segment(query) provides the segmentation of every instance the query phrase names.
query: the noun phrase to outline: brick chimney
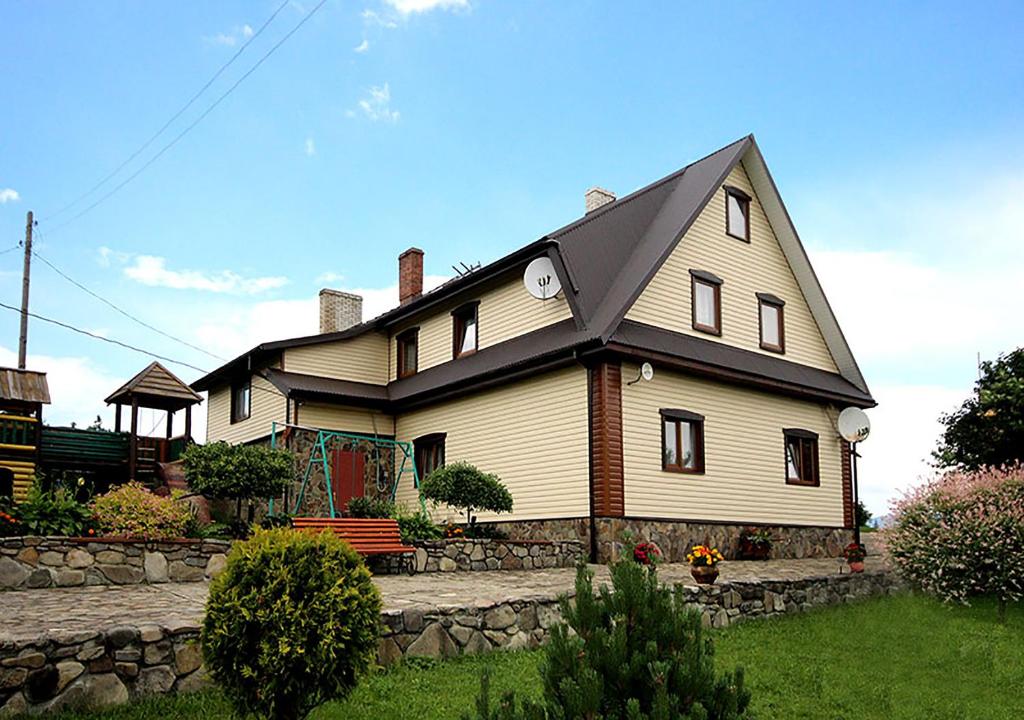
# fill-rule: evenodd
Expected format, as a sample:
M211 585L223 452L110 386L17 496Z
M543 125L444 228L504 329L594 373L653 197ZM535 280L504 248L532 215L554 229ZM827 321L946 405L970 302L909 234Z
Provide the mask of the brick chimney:
M345 330L362 322L362 308L363 298L358 295L326 288L319 291L319 299L320 312L319 319L320 333L330 333Z
M403 252L399 257L399 289L400 301L402 305L406 304L422 295L423 289L423 261L424 251L414 247Z
M586 213L589 213L603 206L616 200L616 195L612 192L596 186L587 190L585 194L585 203Z

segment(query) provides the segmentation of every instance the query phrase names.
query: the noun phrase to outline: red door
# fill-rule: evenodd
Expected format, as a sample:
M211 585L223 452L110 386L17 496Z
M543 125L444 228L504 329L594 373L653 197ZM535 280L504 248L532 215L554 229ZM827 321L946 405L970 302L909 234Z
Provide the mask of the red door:
M340 449L336 449L333 454L332 471L332 485L335 509L339 514L345 510L350 500L364 495L364 485L366 457L364 452Z

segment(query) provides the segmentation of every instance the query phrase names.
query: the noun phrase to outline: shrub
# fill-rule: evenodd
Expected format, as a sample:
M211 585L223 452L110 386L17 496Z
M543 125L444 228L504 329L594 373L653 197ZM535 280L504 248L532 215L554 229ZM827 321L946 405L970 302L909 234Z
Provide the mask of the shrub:
M92 523L92 515L88 507L76 500L73 493L63 488L44 490L38 479L30 488L26 500L17 506L17 516L26 535L50 535L79 536L87 533Z
M355 518L386 519L391 518L395 515L396 509L395 505L391 500L384 498L356 497L350 500L347 506L347 512L350 517Z
M330 533L314 534L286 529L256 530L251 539L234 544L225 571L212 583L202 630L202 648L206 666L241 716L252 714L277 720L295 720L304 717L323 702L347 695L374 661L378 642L381 599L362 560L348 545Z
M230 445L224 442L216 442L203 445L190 445L183 455L185 473L189 485L192 490L210 498L221 499L260 499L273 497L282 492L293 479L293 457L288 451L256 445Z
M90 505L97 524L102 531L112 535L158 539L181 538L188 533L193 516L189 504L181 500L182 491L174 491L169 498L155 495L138 482L129 482L94 499Z
M1024 599L1024 465L1015 465L1002 469L948 473L913 490L893 505L893 523L884 533L889 553L897 570L915 586L948 601L966 604L975 596L992 595L998 599L1000 620L1005 619L1006 603Z
M398 523L402 541L405 545L417 540L436 540L442 537L443 530L424 513L420 512L410 514L400 511L395 514Z
M0 499L0 537L10 537L24 535L24 530L22 525L16 514L17 511L5 499Z
M855 515L856 517L855 521L858 526L863 527L867 526L873 515L863 502L862 500L858 500L855 506Z
M437 469L423 480L421 490L422 496L436 504L444 504L466 513L467 524L475 524L474 510L481 510L499 513L512 511L513 501L511 494L496 475L483 472L467 462L456 462Z
M738 720L746 718L750 695L744 687L742 669L719 676L714 671L712 640L703 636L700 613L686 607L687 597L681 586L671 590L658 583L656 571L627 559L611 566L612 589L603 586L595 597L591 572L582 566L577 573L575 603L563 597L561 606L564 622L554 626L541 668L543 700L518 704L512 692L492 707L486 675L473 717L479 720L562 720L568 718L601 718L621 720L684 718L711 720Z

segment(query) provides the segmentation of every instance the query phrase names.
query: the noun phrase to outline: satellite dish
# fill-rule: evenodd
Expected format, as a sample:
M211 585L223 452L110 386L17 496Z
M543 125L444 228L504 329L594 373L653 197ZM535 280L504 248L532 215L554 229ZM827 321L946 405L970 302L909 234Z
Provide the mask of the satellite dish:
M643 380L649 382L653 379L654 375L654 369L650 362L644 362L641 366L640 370L640 374Z
M870 421L866 413L859 408L853 407L848 407L841 412L838 419L838 429L840 436L847 441L853 443L860 442L866 439L870 433Z
M523 281L528 292L537 299L546 300L555 297L561 289L561 285L552 262L549 257L537 257L529 263L525 271Z

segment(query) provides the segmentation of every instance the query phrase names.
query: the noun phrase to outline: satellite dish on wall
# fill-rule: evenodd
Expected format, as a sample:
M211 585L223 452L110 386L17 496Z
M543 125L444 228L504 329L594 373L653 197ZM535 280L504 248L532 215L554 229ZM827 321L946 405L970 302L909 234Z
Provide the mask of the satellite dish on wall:
M870 435L870 421L866 413L859 408L853 407L848 407L841 412L838 419L838 429L840 436L848 442L855 443L865 440Z
M553 264L549 257L537 257L527 265L523 280L527 291L534 297L541 300L546 300L555 297L562 288Z

